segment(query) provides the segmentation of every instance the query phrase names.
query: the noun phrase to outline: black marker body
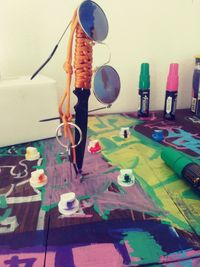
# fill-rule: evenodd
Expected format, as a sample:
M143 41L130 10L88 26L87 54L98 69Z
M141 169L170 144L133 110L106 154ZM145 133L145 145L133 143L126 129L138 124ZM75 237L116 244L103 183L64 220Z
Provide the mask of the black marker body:
M173 92L174 91L166 91L165 101L164 110L164 119L171 120L175 120L175 116L177 101L177 91Z
M139 104L138 109L138 117L148 117L149 115L149 106L150 94L150 90L139 90L138 96L139 100L138 99Z
M194 163L189 163L191 164L186 165L182 171L182 174L183 178L184 178L196 189L200 192L200 167L199 165Z

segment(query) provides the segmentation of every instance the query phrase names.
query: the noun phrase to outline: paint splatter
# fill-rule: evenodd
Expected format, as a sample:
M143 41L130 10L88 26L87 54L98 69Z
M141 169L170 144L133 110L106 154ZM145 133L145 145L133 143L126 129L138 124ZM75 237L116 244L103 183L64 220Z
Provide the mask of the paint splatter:
M128 232L128 231L124 233L124 239L122 243L126 242L126 244L128 244L132 250L132 252L130 252L131 259L131 263L134 264L156 263L160 262L160 257L167 254L162 250L162 248L161 247L150 233L137 230L139 231L134 231Z

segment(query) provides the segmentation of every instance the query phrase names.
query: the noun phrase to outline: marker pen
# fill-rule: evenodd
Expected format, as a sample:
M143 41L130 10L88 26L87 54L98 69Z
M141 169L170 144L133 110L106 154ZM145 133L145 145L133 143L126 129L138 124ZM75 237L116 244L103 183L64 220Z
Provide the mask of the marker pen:
M200 117L200 83L199 85L199 89L197 101L196 111L196 115L199 119Z
M178 65L177 63L174 63L170 64L169 72L167 80L166 89L165 99L164 112L164 119L170 120L174 120L175 118L175 114L177 101L178 85L179 81L178 72Z
M195 162L183 153L179 152L174 149L170 147L165 147L167 148L164 148L161 154L161 157L169 167L171 167L177 175L184 178L185 179L200 193L200 165Z
M197 111L198 96L200 81L200 55L195 57L195 66L193 74L192 85L192 96L191 111L194 113L198 112Z
M142 63L141 66L140 76L139 83L138 98L139 103L138 110L138 117L148 117L149 115L149 109L150 91L150 81L149 68L149 64L147 63Z

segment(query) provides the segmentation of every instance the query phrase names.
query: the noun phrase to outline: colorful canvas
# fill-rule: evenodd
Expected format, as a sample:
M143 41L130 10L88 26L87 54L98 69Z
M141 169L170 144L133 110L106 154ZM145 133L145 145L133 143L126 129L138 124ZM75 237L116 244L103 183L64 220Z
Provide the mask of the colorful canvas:
M175 122L166 122L162 120L162 114L158 112L152 113L148 120L138 120L135 114L113 114L89 117L88 140L99 140L101 147L101 152L93 154L85 151L83 180L76 178L72 167L61 151L65 153L54 138L7 147L0 148L0 266L19 267L23 266L28 267L42 266L51 267L111 267L140 266L179 267L200 266L200 195L185 181L174 173L162 160L160 156L163 147L170 146L187 154L199 162L200 156L200 122L189 114L188 110L179 110ZM80 205L79 211L71 216L61 215L58 210L60 195L67 192L75 192ZM48 178L48 184L39 188L32 188L29 181L32 171L43 168ZM135 184L129 187L124 187L118 184L117 178L121 169L131 169L136 179ZM28 161L24 158L27 146L34 146L40 153L40 158L33 161ZM152 131L161 128L164 132L164 140L158 143L152 139ZM130 135L126 138L121 137L119 133L122 127L129 127Z

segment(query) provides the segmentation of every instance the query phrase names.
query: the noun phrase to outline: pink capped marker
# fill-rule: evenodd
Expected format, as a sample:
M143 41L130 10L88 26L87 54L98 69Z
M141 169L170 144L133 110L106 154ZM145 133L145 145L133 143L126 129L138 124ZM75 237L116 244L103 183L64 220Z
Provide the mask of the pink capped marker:
M170 65L169 72L167 80L166 89L165 99L164 112L164 119L171 120L175 120L175 113L176 109L177 97L179 82L178 69L179 65L177 63L173 63L171 64Z

